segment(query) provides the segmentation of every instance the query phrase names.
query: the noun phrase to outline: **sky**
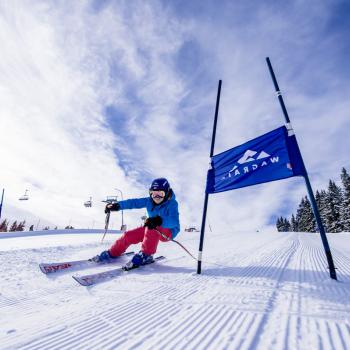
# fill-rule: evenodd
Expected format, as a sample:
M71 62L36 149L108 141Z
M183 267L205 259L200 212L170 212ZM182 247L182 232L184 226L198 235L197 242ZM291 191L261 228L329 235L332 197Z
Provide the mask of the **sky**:
M206 179L218 81L223 80L215 149L215 154L243 143L282 125L284 120L264 58L270 57L289 113L314 190L326 188L331 178L340 184L339 176L342 166L350 170L348 151L350 147L349 54L350 4L346 1L155 1L23 1L0 1L0 38L2 45L0 60L0 189L5 188L2 218L22 220L39 228L45 225L63 227L100 228L104 226L104 199L110 194L125 198L146 197L152 178L167 177L179 202L182 228L201 225ZM289 216L295 212L302 196L307 194L303 178L292 178L210 196L207 222L213 230L229 229L233 231L259 230L274 223L277 216ZM144 210L124 211L124 221L129 228L140 225ZM120 228L121 213L112 213L111 228ZM29 201L18 201L27 188L30 197ZM90 209L82 204L92 196L93 205Z

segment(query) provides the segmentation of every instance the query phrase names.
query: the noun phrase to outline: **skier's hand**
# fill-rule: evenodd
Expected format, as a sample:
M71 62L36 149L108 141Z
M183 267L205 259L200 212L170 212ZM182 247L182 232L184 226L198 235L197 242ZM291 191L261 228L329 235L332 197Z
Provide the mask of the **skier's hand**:
M159 216L154 216L156 217L151 217L146 219L144 225L144 227L148 227L150 229L154 229L159 226L161 226L163 221L161 217Z
M112 211L119 211L121 209L119 203L108 203L105 208L105 214L106 214Z

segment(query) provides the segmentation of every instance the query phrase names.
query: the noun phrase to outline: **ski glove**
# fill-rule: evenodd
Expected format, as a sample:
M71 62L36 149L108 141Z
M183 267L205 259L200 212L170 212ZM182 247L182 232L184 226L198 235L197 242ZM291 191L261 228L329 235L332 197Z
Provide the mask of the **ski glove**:
M112 211L119 211L121 209L119 203L108 203L105 208L105 214L106 214Z
M150 229L154 229L159 226L161 226L163 221L161 217L159 216L154 216L156 217L151 217L146 219L144 225L144 227L148 227Z

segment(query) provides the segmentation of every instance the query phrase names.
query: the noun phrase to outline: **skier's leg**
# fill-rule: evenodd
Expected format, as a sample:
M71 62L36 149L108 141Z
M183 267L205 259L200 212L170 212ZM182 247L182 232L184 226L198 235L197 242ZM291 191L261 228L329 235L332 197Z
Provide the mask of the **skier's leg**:
M171 230L166 228L161 227L157 227L157 229L155 230L146 228L144 236L142 243L141 251L147 255L152 255L156 252L159 241L160 240L164 242L168 240L164 238L156 231L158 230L170 239L171 239L172 233L171 235Z
M126 251L126 250L131 244L135 244L139 243L143 241L145 232L145 228L144 227L140 227L129 231L127 231L110 247L109 252L113 257L119 256Z

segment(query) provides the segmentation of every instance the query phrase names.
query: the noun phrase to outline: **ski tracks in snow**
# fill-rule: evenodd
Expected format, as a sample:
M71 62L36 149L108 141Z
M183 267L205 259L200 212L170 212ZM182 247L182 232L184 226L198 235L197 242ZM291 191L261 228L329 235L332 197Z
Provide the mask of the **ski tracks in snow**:
M248 238L243 235L236 241L246 243L234 249L226 237L216 236L209 260L219 262L214 264L204 262L203 275L197 275L192 261L186 257L174 256L156 266L149 266L143 271L128 274L90 289L78 286L66 278L42 281L37 289L21 300L11 300L8 296L2 299L0 310L19 315L20 308L24 308L24 322L35 320L34 312L45 312L43 308L32 305L42 303L45 308L50 307L54 318L42 324L43 318L38 318L39 324L21 328L26 334L17 334L7 327L7 334L1 333L0 340L4 349L149 349L308 349L346 349L350 343L350 305L350 259L337 249L332 249L340 282L331 281L326 270L326 260L318 236L304 233L254 233Z

